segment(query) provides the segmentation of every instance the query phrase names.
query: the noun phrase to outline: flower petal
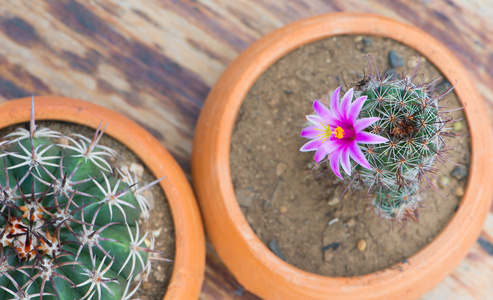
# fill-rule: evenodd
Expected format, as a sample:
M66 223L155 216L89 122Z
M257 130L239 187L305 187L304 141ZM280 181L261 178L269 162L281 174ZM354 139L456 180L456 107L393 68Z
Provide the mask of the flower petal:
M321 101L316 100L313 104L313 108L316 114L330 124L334 124L338 122L339 120L327 107L320 102Z
M370 144L377 144L384 143L388 141L388 139L379 135L374 134L366 132L360 132L356 134L356 137L354 141L357 143Z
M378 117L371 117L369 118L365 118L356 120L354 123L354 129L355 133L361 132L361 131L374 123L381 119Z
M347 148L342 151L341 152L341 164L344 170L348 176L351 176L351 170L350 157Z
M306 118L310 123L314 125L319 126L322 124L327 124L327 121L325 121L320 117L316 115L307 115Z
M340 173L339 168L339 164L341 153L341 151L335 151L331 153L330 160L330 166L335 175L340 178L343 179L343 178Z
M344 145L344 143L340 140L331 140L327 142L326 142L319 147L316 152L314 156L314 158L317 163L321 161L330 153L336 150Z
M316 150L322 145L322 141L320 140L311 140L304 144L300 149L301 152L315 151Z
M341 115L340 114L339 105L339 99L340 91L341 87L338 87L333 93L330 100L330 107L332 112L337 116Z
M310 139L314 139L315 138L323 132L319 130L316 129L318 128L322 128L319 126L310 126L303 129L300 134L301 136L302 137Z
M353 96L353 89L351 88L350 90L346 92L341 101L341 104L340 109L341 115L343 115L345 119L348 119L348 112L351 105L351 103Z
M347 149L351 157L355 162L364 167L371 170L372 168L369 163L365 157L363 153L357 144L357 143L354 142L349 145L348 149Z
M363 106L367 99L367 96L363 96L358 98L351 104L351 106L347 113L347 117L353 124L359 115Z

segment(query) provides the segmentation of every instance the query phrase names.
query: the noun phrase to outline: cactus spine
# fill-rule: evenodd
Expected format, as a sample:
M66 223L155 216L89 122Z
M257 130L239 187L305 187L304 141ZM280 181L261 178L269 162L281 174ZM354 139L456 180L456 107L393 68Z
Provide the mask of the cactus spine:
M66 136L46 128L37 129L34 120L34 99L31 114L30 130L20 129L8 135L1 144L0 165L0 273L0 299L128 299L134 294L151 270L151 261L160 258L155 256L153 235L140 228L138 221L141 215L147 221L149 217L150 205L141 192L160 181L158 180L140 188L135 177L126 168L118 169L118 179L107 158L118 154L111 149L98 144L104 132L100 125L92 140L80 135ZM62 137L69 141L68 145L58 144L54 141ZM150 240L150 247L146 246L146 239Z

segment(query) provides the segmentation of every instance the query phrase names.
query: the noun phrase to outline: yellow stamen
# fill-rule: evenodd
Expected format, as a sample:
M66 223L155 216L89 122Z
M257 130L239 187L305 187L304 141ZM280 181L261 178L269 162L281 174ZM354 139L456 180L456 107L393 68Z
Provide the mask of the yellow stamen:
M340 127L338 126L334 131L337 138L340 139L344 137L344 130Z
M325 142L328 138L330 141L330 138L333 132L330 129L328 125L324 125L323 123L319 123L322 125L323 129L316 128L316 130L318 130L322 132L322 133L317 135L317 137L320 136L320 140L324 140L321 142Z

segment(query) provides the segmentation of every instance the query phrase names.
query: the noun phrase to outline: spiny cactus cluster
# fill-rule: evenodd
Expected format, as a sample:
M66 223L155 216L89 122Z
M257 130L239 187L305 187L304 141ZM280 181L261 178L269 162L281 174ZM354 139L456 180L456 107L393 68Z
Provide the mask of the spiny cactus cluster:
M399 79L393 76L380 75L377 70L375 76L367 76L360 85L361 91L355 94L368 97L359 116L363 118L380 118L368 128L370 132L388 139L386 143L367 145L361 148L372 168L368 169L357 165L353 177L356 183L363 183L375 196L373 204L377 211L383 218L395 220L403 224L408 218L418 219L418 209L422 203L420 195L420 184L424 179L432 188L436 189L432 182L436 171L434 165L436 160L447 160L444 154L446 147L444 137L451 135L446 125L451 120L440 106L439 100L452 90L439 94L434 91L438 79L430 83L415 83L419 64L410 76Z
M418 209L422 203L420 195L420 185L425 179L431 187L438 191L432 180L436 171L434 165L437 160L443 162L448 160L445 154L446 149L445 136L454 136L445 125L453 119L447 116L448 112L441 108L439 102L452 88L440 94L435 92L438 79L428 83L415 83L419 67L419 62L410 76L399 79L391 75L381 75L375 67L375 75L368 75L362 80L356 83L340 98L341 87L337 88L328 99L317 100L313 102L314 115L307 115L308 124L301 132L301 136L307 138L308 142L301 147L300 152L315 151L314 159L318 163L328 161L330 167L336 176L343 179L340 166L351 180L349 185L366 186L369 194L374 194L373 204L379 214L384 218L404 223L410 218L418 220ZM328 106L323 103L328 101Z
M149 274L152 260L162 260L154 249L153 235L139 226L138 220L142 216L147 222L151 207L142 192L160 180L139 187L136 177L125 168L118 169L116 174L107 158L117 155L114 150L98 144L104 132L99 126L92 139L76 134L66 136L46 128L37 129L34 120L34 100L31 115L30 130L21 128L7 135L1 144L0 165L0 285L0 299L129 299ZM56 144L62 137L66 144Z

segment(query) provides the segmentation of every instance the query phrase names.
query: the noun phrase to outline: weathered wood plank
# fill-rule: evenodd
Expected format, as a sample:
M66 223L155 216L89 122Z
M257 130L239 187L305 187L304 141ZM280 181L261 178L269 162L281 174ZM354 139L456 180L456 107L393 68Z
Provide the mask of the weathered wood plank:
M343 0L325 1L320 0L252 1L202 0L191 1L127 0L61 0L21 1L2 1L0 12L0 101L26 96L52 94L82 99L111 108L133 119L146 128L166 146L188 173L194 127L203 102L209 90L225 68L241 51L263 35L290 22L309 16L336 11L348 11L377 13L410 23L430 33L449 47L470 72L480 92L487 102L488 113L493 116L493 8L487 0L465 0L379 1ZM493 259L484 241L493 242L493 206L481 236L483 244L475 244L468 256L448 279L422 299L484 299L493 298L493 291L490 283L493 273ZM244 292L209 248L208 261L202 299L254 299L254 295Z

